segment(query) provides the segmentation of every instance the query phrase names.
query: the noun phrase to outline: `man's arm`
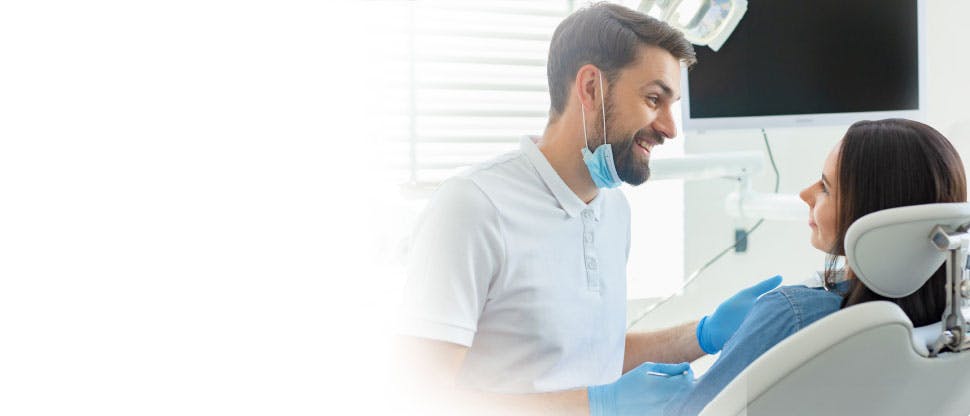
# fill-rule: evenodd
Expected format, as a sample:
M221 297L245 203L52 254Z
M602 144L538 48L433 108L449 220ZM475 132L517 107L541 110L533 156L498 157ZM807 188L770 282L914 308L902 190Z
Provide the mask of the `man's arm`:
M651 332L628 333L626 337L623 370L624 374L644 362L672 363L691 362L707 354L700 347L696 335L696 327L699 322L695 321L674 327Z
M519 415L553 414L562 415L589 415L588 394L586 388L561 392L513 395L479 392L456 387L455 380L468 348L457 344L405 336L400 336L397 341L395 363L395 379L401 398L420 414L434 413L447 414L496 414Z
M760 296L778 286L782 281L782 276L774 276L742 290L720 304L715 311L698 322L692 322L668 329L647 333L633 333L626 336L624 363L624 373L645 361L667 363L690 362L704 355L717 353L740 326Z

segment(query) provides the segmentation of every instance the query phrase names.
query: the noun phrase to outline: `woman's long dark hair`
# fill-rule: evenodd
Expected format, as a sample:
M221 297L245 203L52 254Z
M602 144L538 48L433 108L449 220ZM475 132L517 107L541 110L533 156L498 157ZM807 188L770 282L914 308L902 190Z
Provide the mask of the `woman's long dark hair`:
M926 124L904 119L887 119L875 121L860 121L850 127L842 140L838 163L838 199L836 203L836 240L831 250L825 276L827 285L831 284L835 274L835 257L845 255L844 241L847 230L852 223L866 214L890 208L932 203L967 202L966 178L962 161L951 143L940 133ZM903 298L887 298L877 294L856 279L851 279L850 287L843 300L842 307L883 299L897 304L917 327L930 324L941 319L945 305L946 270L944 265L917 291ZM846 270L847 277L852 277L852 270Z

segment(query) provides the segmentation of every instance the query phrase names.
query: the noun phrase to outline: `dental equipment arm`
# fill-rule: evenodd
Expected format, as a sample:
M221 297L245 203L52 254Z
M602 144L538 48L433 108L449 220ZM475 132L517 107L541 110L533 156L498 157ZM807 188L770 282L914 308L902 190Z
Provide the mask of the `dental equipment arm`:
M970 299L970 280L968 280L968 251L970 251L970 224L965 224L953 230L937 225L930 238L934 246L939 250L947 253L946 263L947 265L946 306L941 322L941 333L932 347L931 356L936 356L945 351L958 352L970 349L970 339L967 335L970 330L970 326L965 315L964 307Z

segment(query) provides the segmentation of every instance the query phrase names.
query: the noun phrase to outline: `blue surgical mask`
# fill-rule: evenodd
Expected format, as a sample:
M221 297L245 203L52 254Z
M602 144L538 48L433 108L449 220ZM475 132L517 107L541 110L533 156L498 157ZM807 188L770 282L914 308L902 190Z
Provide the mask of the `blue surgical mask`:
M581 151L585 163L595 185L599 188L614 188L620 185L622 182L618 176L613 158L612 148L610 144L604 144L597 147L595 152L590 152L588 148L584 146Z
M585 145L581 151L584 162L590 174L595 185L599 188L614 188L619 186L622 182L617 173L613 156L612 147L607 141L606 133L605 104L603 93L603 87L602 76L600 72L599 76L601 103L603 119L603 144L595 148L595 151L590 153L586 126L585 107L581 108Z

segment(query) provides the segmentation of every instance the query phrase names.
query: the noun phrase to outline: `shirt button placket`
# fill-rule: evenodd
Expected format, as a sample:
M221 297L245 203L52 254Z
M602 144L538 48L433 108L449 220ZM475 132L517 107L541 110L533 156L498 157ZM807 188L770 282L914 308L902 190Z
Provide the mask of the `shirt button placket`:
M595 291L599 291L600 287L599 271L595 248L593 243L594 237L594 216L591 209L582 210L583 226L583 239L585 262L587 278L587 286L589 290Z

